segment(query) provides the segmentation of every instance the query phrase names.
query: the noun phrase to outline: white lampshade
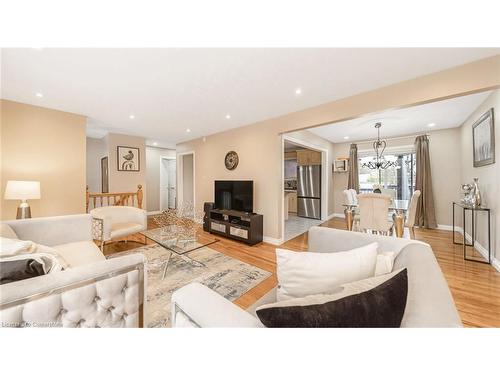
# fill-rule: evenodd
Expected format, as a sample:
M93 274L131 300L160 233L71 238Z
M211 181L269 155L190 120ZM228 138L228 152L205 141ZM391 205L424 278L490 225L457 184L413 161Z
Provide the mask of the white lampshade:
M15 200L40 199L41 196L40 191L40 181L8 181L6 187L4 198L8 200Z

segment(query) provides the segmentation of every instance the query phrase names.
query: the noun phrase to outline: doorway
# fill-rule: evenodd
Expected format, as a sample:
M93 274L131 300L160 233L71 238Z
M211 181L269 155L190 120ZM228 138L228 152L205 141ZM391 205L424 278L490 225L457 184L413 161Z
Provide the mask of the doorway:
M173 209L177 208L177 200L176 177L176 158L161 157L160 162L160 209L161 211L169 209Z
M177 165L178 207L184 210L195 209L195 155L193 151L189 152L178 154Z
M287 135L282 135L282 176L283 202L282 240L286 241L308 231L310 227L320 225L328 217L328 191L329 187L328 174L328 151L322 148L301 139L297 139Z

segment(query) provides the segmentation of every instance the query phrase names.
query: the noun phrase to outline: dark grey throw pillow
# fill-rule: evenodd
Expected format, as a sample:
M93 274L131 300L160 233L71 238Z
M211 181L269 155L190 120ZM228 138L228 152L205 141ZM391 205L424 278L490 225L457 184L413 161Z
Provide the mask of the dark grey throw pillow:
M408 281L407 270L404 269L390 279L368 291L320 304L300 306L286 306L265 308L257 310L257 314L262 323L267 327L282 328L374 328L391 328L400 327L407 301Z
M34 277L44 275L43 265L39 262L33 259L20 259L22 260L4 261L0 262L0 284L4 284Z

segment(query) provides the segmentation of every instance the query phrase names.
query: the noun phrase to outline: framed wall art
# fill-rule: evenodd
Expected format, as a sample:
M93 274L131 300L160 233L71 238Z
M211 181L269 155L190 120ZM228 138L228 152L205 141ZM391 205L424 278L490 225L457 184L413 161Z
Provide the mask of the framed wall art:
M140 152L139 148L126 146L117 146L117 167L118 171L140 171Z
M495 144L494 121L494 112L492 107L478 119L472 126L473 136L473 167L479 167L495 163Z

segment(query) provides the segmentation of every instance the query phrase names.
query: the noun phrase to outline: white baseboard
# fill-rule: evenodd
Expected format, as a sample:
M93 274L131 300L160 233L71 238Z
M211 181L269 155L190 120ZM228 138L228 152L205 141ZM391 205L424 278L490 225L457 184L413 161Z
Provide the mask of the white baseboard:
M263 242L265 242L274 245L281 245L284 241L283 239L279 239L271 237L265 236L263 236Z
M476 239L474 248L478 251L485 260L488 260L488 252L486 248L480 243L479 243ZM500 261L494 257L493 248L492 250L492 260L491 264L499 273L500 271ZM465 237L467 242L472 242L472 237L469 233L465 233ZM463 234L463 229L460 227L455 227L457 233Z
M437 229L449 231L452 231L453 229L453 227L449 225L445 225L439 224L437 225ZM455 228L457 228L456 226Z
M148 216L152 215L156 215L161 213L163 211L149 211L151 212L147 212L147 214Z

